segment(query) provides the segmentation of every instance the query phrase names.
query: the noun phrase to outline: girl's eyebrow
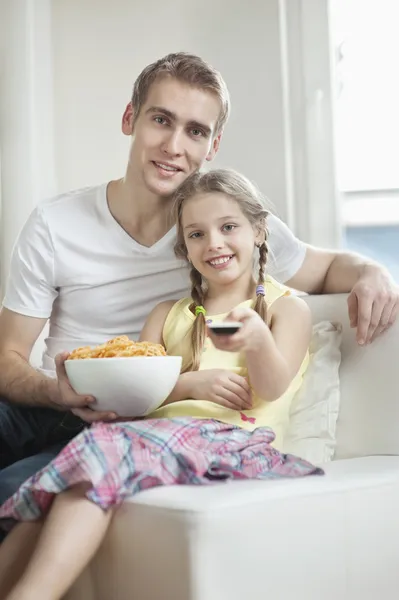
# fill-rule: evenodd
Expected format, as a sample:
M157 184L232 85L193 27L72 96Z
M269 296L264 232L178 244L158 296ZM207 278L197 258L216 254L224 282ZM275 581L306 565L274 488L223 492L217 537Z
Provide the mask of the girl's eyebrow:
M232 219L237 219L238 217L238 215L228 215L219 218L216 220L220 221ZM187 225L183 228L186 229L193 228L197 228L201 227L201 224L197 223L193 223L188 225Z
M183 228L186 229L192 228L196 228L200 227L200 225L196 223L192 223L192 224L187 225Z

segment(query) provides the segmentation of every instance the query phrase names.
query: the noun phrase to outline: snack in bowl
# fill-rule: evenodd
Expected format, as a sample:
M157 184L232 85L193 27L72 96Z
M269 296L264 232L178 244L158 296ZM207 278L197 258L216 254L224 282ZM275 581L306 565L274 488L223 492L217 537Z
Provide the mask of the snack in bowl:
M68 360L72 360L94 358L131 357L136 356L166 356L166 351L162 345L149 342L136 342L132 341L125 335L113 338L105 343L92 348L88 346L77 348L70 353Z
M119 336L95 347L88 346L77 348L72 351L65 362L65 368L71 385L78 394L93 396L97 400L90 405L93 410L113 412L122 417L142 417L156 410L166 399L174 388L180 374L182 358L178 356L168 356L163 346L149 342L134 342L126 336Z

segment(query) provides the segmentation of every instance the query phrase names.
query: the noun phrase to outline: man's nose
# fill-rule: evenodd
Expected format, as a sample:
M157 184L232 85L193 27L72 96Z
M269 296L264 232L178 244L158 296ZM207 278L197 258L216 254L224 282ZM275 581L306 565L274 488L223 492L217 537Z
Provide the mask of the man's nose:
M184 133L176 128L169 131L164 141L162 150L166 154L173 156L181 156L183 153L183 139Z

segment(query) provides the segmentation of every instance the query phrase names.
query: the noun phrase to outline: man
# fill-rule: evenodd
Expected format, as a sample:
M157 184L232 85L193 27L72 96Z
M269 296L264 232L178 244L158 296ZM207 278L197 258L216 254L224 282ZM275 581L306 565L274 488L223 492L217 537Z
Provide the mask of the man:
M125 178L104 185L62 195L38 206L33 212L19 237L13 254L8 285L0 318L0 396L7 401L0 404L1 467L5 467L0 476L1 500L10 495L25 478L45 464L56 450L88 423L98 420L112 420L117 415L96 413L90 409L91 398L77 395L70 386L64 368L65 352L79 346L97 344L122 333L137 338L147 314L157 302L186 295L188 284L186 267L176 260L173 253L174 230L170 221L171 195L188 176L216 156L229 112L229 97L224 81L218 73L198 57L180 53L168 56L147 67L136 80L132 98L123 115L122 132L132 138ZM393 323L398 307L398 294L385 268L357 256L313 248L297 240L282 222L272 215L269 220L269 274L290 286L309 293L349 292L349 314L359 342L367 344ZM51 323L41 370L34 370L28 363L32 348L48 319ZM54 359L57 355L57 377L54 376ZM59 444L52 450L50 444Z

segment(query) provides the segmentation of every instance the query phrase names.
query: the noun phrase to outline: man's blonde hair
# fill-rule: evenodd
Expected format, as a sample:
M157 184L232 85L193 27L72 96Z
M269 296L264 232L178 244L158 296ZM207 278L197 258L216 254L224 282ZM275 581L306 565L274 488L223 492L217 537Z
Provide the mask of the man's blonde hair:
M221 107L216 129L216 135L221 133L228 119L230 111L230 101L228 89L220 73L201 58L195 55L183 52L169 54L149 65L143 70L134 83L132 98L132 104L135 110L136 115L138 115L147 98L150 87L156 81L166 77L171 77L189 85L212 93L219 99Z

